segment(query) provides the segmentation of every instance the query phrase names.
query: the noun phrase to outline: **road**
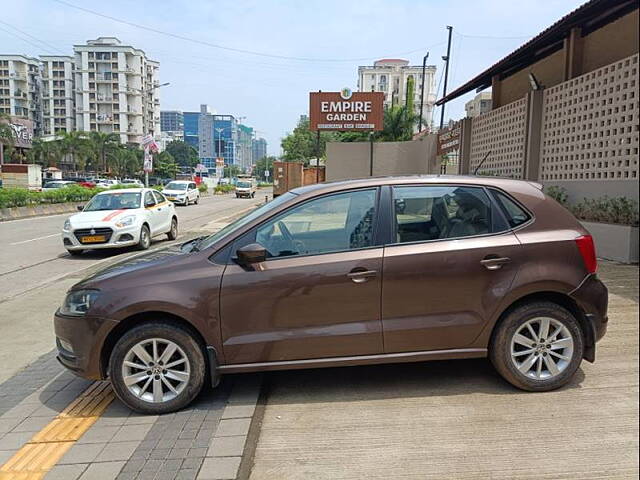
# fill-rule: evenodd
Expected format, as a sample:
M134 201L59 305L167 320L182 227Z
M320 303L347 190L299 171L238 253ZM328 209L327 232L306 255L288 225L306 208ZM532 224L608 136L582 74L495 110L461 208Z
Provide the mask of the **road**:
M71 257L63 247L60 236L63 221L71 214L57 215L16 220L0 223L0 243L3 247L0 251L0 303L38 287L69 275L77 273L98 263L106 263L115 260L122 255L134 251L134 249L109 250L88 252L78 257ZM187 207L177 207L180 233L203 226L217 218L222 218L257 203L259 199L238 199L231 195L202 197L200 204ZM166 242L165 236L154 238L156 248ZM258 193L263 198L265 194L263 190Z

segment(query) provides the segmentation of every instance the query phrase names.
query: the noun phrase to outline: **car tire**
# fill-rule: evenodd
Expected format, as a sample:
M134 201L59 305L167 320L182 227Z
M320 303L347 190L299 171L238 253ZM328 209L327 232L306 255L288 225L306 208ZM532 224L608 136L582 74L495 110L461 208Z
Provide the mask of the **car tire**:
M170 229L167 233L168 240L176 240L178 236L178 222L176 217L172 217Z
M85 250L67 250L68 253L72 256L80 256L83 252Z
M147 225L143 225L140 232L140 236L138 244L138 248L141 250L145 250L149 248L151 244L151 240L150 231Z
M199 196L200 195L196 196L196 198L194 202L195 205L198 205L199 201Z
M528 391L548 391L560 388L569 382L580 365L584 349L583 333L577 319L567 310L556 303L542 301L525 304L509 312L496 328L491 342L489 354L492 363L500 375L515 387Z
M163 414L173 412L190 404L200 392L204 384L206 365L202 347L187 330L173 323L161 320L156 322L139 325L128 331L118 340L111 352L108 371L114 392L123 403L133 410L145 414ZM175 352L163 360L163 354L169 347ZM162 368L179 361L183 361L172 369ZM141 348L147 353L145 359L140 356ZM157 357L153 357L154 341L156 347ZM137 378L141 378L138 382L130 383ZM133 367L129 365L138 365L143 368Z

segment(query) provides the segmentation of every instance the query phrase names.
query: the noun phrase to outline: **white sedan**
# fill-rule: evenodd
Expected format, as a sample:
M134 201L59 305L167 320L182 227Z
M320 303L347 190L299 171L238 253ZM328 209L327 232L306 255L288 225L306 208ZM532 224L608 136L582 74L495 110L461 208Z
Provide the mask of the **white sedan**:
M177 180L169 182L163 189L162 192L166 197L169 200L176 204L180 204L187 206L191 203L198 204L200 195L196 183L192 181L186 181Z
M77 255L88 249L116 248L135 245L142 249L149 248L152 238L165 233L171 241L178 236L178 223L174 204L170 202L159 192L145 188L130 188L105 191L96 195L82 208L80 213L73 215L65 221L62 232L63 246L73 255Z

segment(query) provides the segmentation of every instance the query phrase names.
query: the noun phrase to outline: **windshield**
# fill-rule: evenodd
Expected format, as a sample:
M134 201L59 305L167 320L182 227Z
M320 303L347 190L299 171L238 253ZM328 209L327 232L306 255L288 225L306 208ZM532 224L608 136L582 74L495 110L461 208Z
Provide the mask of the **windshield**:
M205 249L212 245L216 242L237 229L247 224L292 199L297 196L291 192L287 192L269 202L250 212L244 216L229 224L217 232L209 236L202 239L197 246L198 251L199 250Z
M84 211L115 210L124 209L133 209L140 208L141 195L140 193L127 192L123 193L117 193L103 194L94 196L84 209Z
M165 186L166 191L167 190L179 190L181 191L186 190L188 184L184 183L171 182Z
M251 182L242 181L238 181L240 182L237 182L236 186L240 188L250 188L251 186Z

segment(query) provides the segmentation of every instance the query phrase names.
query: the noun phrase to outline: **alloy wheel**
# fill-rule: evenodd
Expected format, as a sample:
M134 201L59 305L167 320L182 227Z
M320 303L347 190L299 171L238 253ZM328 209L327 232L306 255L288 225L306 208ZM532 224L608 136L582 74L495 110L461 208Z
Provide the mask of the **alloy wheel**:
M144 340L136 344L127 352L122 365L122 376L124 384L131 394L140 399L153 403L161 403L169 401L177 397L189 383L190 377L190 363L184 351L174 342L159 338L153 338Z
M520 373L535 380L547 380L561 374L569 365L573 356L574 341L569 329L561 322L551 317L538 317L529 320L520 326L512 337L510 349L512 362Z

